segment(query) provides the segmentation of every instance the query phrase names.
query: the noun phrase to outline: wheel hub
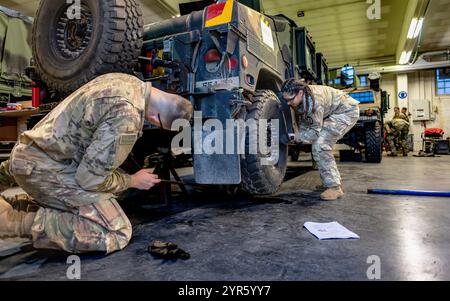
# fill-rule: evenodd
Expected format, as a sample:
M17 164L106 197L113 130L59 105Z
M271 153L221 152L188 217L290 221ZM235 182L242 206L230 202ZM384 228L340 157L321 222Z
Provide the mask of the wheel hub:
M87 47L92 37L93 20L91 10L85 5L81 5L80 18L70 19L67 14L67 8L63 9L58 19L57 17L56 34L56 42L57 48L63 57L70 59L76 59L82 54Z

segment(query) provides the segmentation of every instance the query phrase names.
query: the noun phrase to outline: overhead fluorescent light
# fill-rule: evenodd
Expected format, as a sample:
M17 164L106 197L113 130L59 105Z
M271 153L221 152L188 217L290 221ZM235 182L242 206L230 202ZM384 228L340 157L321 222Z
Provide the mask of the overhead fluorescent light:
M422 29L423 24L424 20L424 18L420 18L418 22L414 33L413 38L417 38L419 35Z
M406 53L406 51L403 51L401 54L400 61L399 59L399 64L403 65L405 61Z
M403 51L400 58L399 63L400 65L404 65L408 63L410 60L412 53L412 51L407 51L409 52Z
M415 33L418 22L418 19L417 18L413 18L410 25L408 32L407 38L410 39L412 39Z
M418 37L421 31L423 26L424 19L423 17L419 19L415 18L413 18L410 25L407 36L408 39L414 39Z
M409 63L410 59L411 59L412 51L408 51L410 52L407 52L406 59L406 63Z

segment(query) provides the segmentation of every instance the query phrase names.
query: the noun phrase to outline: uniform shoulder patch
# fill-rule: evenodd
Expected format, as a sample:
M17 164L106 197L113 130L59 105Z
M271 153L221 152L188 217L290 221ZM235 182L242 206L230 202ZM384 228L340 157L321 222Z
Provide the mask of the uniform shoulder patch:
M135 143L137 139L138 134L122 134L121 136L120 134L119 144L122 145L130 145Z

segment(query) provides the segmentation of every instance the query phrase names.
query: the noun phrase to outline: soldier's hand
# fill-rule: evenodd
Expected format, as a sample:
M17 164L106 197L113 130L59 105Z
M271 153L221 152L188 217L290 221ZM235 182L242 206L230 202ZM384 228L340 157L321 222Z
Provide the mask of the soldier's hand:
M153 174L151 169L142 169L136 173L132 175L131 174L131 179L130 188L135 188L141 190L147 190L154 186L155 185L161 182L157 175Z

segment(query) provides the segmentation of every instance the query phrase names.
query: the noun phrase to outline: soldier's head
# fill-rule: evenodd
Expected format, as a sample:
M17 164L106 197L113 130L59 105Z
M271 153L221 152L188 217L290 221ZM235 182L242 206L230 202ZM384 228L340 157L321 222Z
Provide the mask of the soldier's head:
M405 107L404 106L401 110L401 113L405 114L406 116L408 109Z
M151 92L147 97L146 102L146 106L145 119L154 125L161 126L165 129L170 129L174 121L178 119L183 119L190 120L193 113L193 106L189 101L178 95L167 93L152 87Z
M400 108L398 107L394 107L394 112L396 115L400 113Z
M301 110L299 110L302 114L306 121L308 112L314 112L315 108L315 99L313 94L308 84L301 80L291 78L284 82L281 89L284 99L291 107L296 108L301 106ZM308 98L312 101L303 101ZM312 108L309 107L312 106Z
M291 106L295 108L299 106L302 102L305 95L307 93L310 91L308 85L303 81L291 78L293 79L291 79L286 80L282 86L281 91L282 91L284 100Z

